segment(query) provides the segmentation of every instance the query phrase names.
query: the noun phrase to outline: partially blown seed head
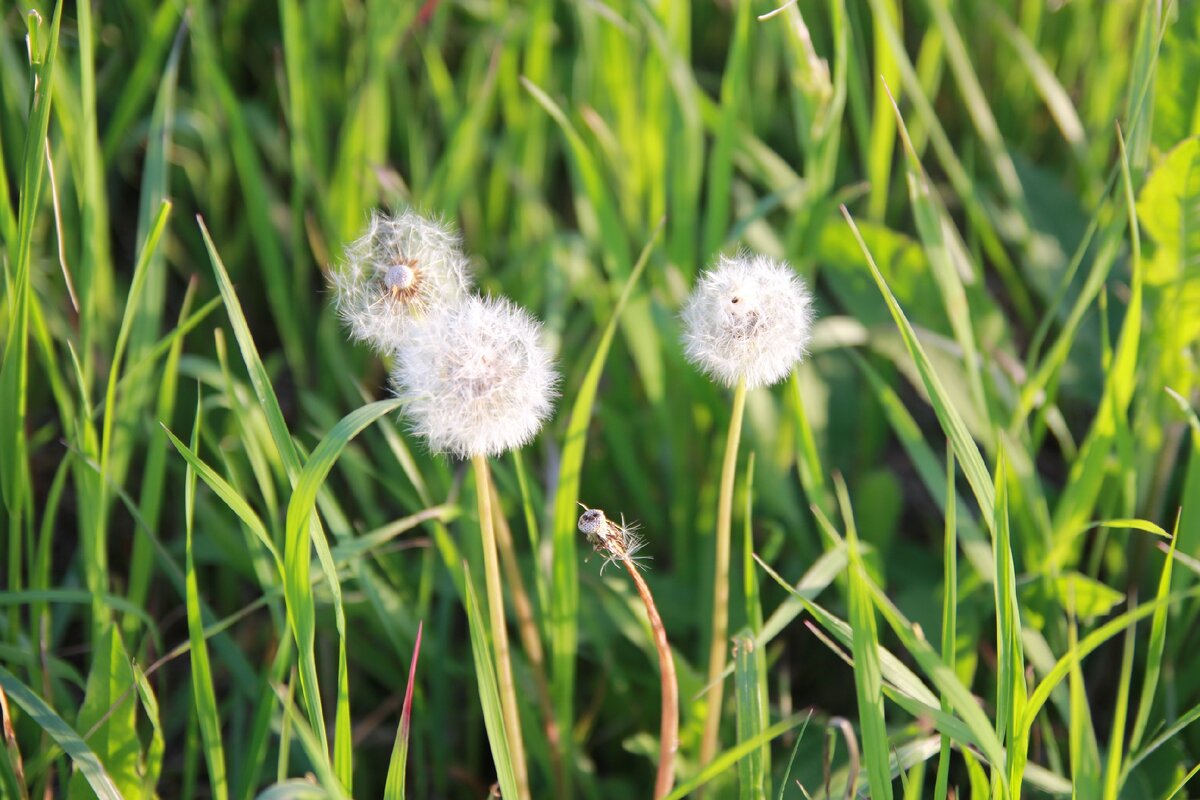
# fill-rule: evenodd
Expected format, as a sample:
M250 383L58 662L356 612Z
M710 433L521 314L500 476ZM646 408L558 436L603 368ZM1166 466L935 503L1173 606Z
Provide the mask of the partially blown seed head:
M393 389L405 402L404 411L415 433L426 439L432 451L453 453L461 457L500 454L528 443L550 415L558 378L549 353L540 342L541 326L531 315L505 299L471 297L455 305L435 310L418 324L411 326L403 348L398 350L392 377Z
M639 526L635 523L627 523L623 516L619 524L607 518L604 511L599 509L590 509L585 506L584 511L578 519L577 528L586 536L594 551L604 556L604 563L601 568L601 574L605 565L618 561L626 561L639 568L644 568L642 562L649 557L636 555L645 545L645 540L638 532Z
M764 256L741 254L732 258L722 256L716 266L702 275L683 309L685 355L690 361L715 380L731 388L744 377L749 388L773 384L784 378L805 355L812 324L812 298L802 279L785 263L774 261Z
M471 285L469 267L457 236L443 225L409 210L394 217L375 212L365 234L346 248L343 261L332 273L331 279L336 293L336 308L355 340L366 341L383 354L393 354L404 345L411 322L429 313L438 306L455 303L466 295Z

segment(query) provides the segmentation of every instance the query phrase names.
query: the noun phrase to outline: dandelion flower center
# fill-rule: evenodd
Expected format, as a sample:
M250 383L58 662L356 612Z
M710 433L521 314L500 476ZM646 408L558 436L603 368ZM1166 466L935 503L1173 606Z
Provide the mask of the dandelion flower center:
M417 280L418 274L414 268L409 263L396 263L389 267L383 277L383 283L387 291L395 298L413 288Z
M438 307L456 304L467 294L471 281L468 264L457 236L439 222L425 218L410 210L395 216L375 213L365 234L347 247L342 262L331 274L339 314L355 339L366 341L383 354L393 354L406 344L409 324Z

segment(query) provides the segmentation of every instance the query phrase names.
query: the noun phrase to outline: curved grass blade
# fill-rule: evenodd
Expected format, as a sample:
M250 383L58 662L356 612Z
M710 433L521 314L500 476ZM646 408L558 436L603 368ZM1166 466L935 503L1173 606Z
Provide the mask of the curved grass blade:
M979 505L982 517L991 524L994 519L995 493L991 478L978 448L950 399L901 307L878 269L867 245L847 209L842 205L841 211L862 251L879 290L888 306L897 327L920 375L940 424L949 439Z
M315 603L309 574L312 544L316 543L319 557L335 598L335 611L340 643L339 655L338 704L335 722L335 769L344 784L350 773L350 741L344 611L341 606L341 592L335 566L323 533L314 523L314 509L320 488L342 451L350 441L375 420L400 406L398 398L375 402L349 413L325 437L313 451L298 478L288 504L285 527L284 576L285 597L290 621L297 640L302 687L312 726L324 728L315 659Z
M692 794L699 788L733 766L743 758L759 749L777 737L803 724L807 726L811 713L803 715L797 714L785 719L766 729L759 735L742 742L716 756L713 761L694 777L676 787L664 800L680 800Z
M124 800L114 781L108 774L96 755L74 729L69 725L42 699L0 664L0 688L65 751L100 800Z

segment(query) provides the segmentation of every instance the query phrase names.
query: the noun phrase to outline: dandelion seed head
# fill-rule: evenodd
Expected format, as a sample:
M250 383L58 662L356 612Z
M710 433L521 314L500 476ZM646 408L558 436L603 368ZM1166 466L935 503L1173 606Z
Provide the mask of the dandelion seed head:
M683 343L687 359L719 383L731 388L744 378L749 388L773 384L785 377L806 354L812 326L812 298L803 280L784 262L778 262L761 255L740 254L734 257L721 257L716 265L701 276L683 309Z
M639 527L637 523L627 523L623 516L619 524L607 518L601 509L589 509L585 510L578 519L577 526L580 531L585 534L594 551L604 556L604 561L601 567L601 575L606 566L617 561L627 561L639 568L644 568L643 562L650 557L636 555L646 544L645 538L638 533Z
M472 287L469 266L457 236L445 225L408 210L396 216L375 212L364 235L347 247L342 262L331 274L338 312L354 339L367 342L381 353L392 354L403 347L411 323L429 313L436 307L458 302Z
M454 305L435 310L408 330L404 346L397 350L392 379L393 390L405 401L404 412L414 433L425 439L434 452L452 453L461 457L480 455L494 456L529 443L552 412L558 378L550 354L541 342L541 326L530 314L507 300L472 296Z

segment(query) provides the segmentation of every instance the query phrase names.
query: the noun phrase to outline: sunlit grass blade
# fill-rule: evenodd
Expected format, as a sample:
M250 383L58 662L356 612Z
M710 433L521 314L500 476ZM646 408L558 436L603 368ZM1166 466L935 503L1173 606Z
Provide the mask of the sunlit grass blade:
M391 754L384 791L384 800L404 800L406 792L407 759L411 729L412 702L423 627L423 622L418 626L401 713L400 722Z
M196 472L189 466L186 472L184 500L185 510L185 565L187 592L187 619L190 643L191 679L195 713L198 719L205 757L208 767L211 791L217 800L225 800L229 797L220 717L215 694L200 608L198 600L199 588L195 567L193 542L194 526ZM203 406L198 395L192 438L192 449L199 444Z

